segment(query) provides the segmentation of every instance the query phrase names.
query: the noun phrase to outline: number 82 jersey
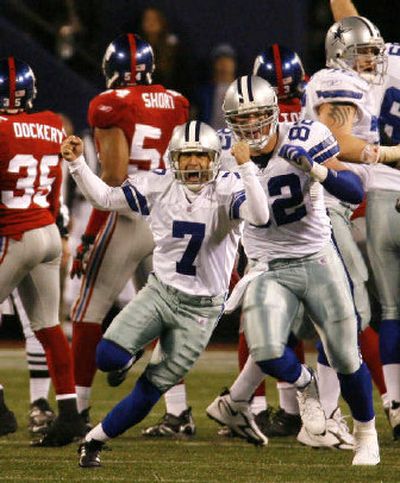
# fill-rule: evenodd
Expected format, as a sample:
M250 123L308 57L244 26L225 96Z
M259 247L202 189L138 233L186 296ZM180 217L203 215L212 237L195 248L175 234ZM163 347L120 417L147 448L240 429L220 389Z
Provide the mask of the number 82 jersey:
M268 196L271 216L267 226L257 227L246 223L243 238L243 244L248 258L266 262L276 259L300 258L317 252L330 241L331 234L331 227L329 218L326 212L322 185L314 180L306 173L292 165L278 155L280 148L285 144L301 146L308 151L314 161L321 164L338 154L339 150L337 142L329 129L321 123L308 120L304 120L297 123L280 123L278 142L266 167L259 171L260 182Z

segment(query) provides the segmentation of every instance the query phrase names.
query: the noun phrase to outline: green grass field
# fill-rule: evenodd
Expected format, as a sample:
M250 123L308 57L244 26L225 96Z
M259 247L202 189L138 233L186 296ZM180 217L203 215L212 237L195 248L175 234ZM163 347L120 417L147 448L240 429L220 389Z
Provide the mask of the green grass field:
M26 427L28 406L28 381L23 351L19 349L9 350L0 351L0 380L5 387L7 403L16 414L19 424L17 433L0 438L0 481L84 481L88 480L146 482L340 482L378 481L391 482L400 481L399 447L392 442L389 428L377 397L377 419L380 432L382 463L377 467L352 468L352 453L348 451L330 450L315 450L303 447L293 438L272 438L268 447L256 448L239 439L223 439L216 434L217 425L206 417L204 409L220 391L223 386L230 385L236 374L236 356L235 352L207 351L187 379L188 393L197 426L197 435L189 440L149 440L142 437L139 430L156 421L164 412L163 402L159 403L145 421L110 444L112 450L102 452L102 467L97 469L80 469L77 463L76 444L61 448L33 448L29 446L29 439ZM114 404L129 391L147 359L147 354L120 388L115 389L107 387L104 374L97 375L91 414L94 422L98 422ZM267 390L270 401L276 406L276 392L270 383Z

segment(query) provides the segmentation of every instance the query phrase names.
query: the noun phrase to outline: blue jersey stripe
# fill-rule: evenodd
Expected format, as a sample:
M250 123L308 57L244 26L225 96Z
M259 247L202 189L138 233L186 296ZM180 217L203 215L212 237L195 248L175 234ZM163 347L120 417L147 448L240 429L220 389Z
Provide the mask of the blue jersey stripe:
M317 90L316 93L318 97L327 98L336 98L341 97L355 99L361 99L364 95L360 92L351 91L351 90L340 89L338 90L329 90L325 91Z
M325 139L320 143L308 150L308 154L312 157L313 157L322 151L326 149L331 146L331 145L336 143L336 138L332 135Z
M330 158L338 154L340 150L338 144L336 143L329 149L325 151L321 154L319 156L313 157L313 161L320 164L324 162Z
M136 187L132 185L132 187L135 193L137 202L138 202L141 214L146 216L150 214L145 196L140 193L136 188Z
M243 190L233 194L233 198L231 204L229 213L230 219L240 219L239 211L240 207L245 200L246 200L245 191Z
M131 186L129 185L127 185L122 188L127 201L129 205L132 210L139 213L139 208L134 198L133 194L131 190Z

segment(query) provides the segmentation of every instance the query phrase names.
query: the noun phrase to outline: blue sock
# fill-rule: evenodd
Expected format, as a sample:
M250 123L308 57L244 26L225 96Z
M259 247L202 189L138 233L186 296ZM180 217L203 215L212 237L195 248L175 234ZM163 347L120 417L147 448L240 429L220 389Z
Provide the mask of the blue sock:
M396 364L400 363L400 320L382 320L379 329L379 337L380 351L381 361L383 365L390 364Z
M318 356L317 361L322 365L330 367L330 365L327 359L325 351L323 345L321 341L318 341L316 345Z
M293 383L300 377L302 366L293 350L287 347L285 347L284 353L281 357L257 362L257 363L263 372L275 378L289 383Z
M356 421L366 422L372 420L374 416L374 412L372 394L372 383L369 371L365 363L362 363L360 367L356 372L347 375L338 373L338 377L340 382L341 392L343 397L349 406L353 417Z
M102 426L104 431L110 438L114 438L124 432L131 427L135 425L145 418L145 417L160 398L161 394L160 390L153 385L143 374L138 380L134 388L130 394L113 408L107 415L102 422Z
M120 369L124 367L128 363L132 356L128 351L117 344L109 340L103 338L97 346L96 351L96 364L98 368L102 371L107 372Z

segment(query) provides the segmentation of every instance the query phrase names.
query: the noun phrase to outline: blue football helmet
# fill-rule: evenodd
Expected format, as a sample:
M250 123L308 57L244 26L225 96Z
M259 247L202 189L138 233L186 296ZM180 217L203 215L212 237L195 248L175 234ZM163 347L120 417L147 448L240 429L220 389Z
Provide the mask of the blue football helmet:
M261 77L268 81L272 85L276 91L279 101L296 97L301 98L303 94L305 86L305 71L301 59L295 51L278 44L274 44L257 56L254 63L253 71L253 75Z
M7 58L0 59L0 110L12 111L13 110L26 110L31 109L37 93L36 86L36 78L30 66L26 63L11 56Z
M110 43L103 58L102 66L104 75L106 79L107 88L115 88L140 84L152 84L152 74L154 70L154 54L151 45L135 34L129 33L120 36Z

